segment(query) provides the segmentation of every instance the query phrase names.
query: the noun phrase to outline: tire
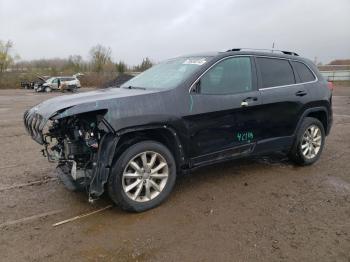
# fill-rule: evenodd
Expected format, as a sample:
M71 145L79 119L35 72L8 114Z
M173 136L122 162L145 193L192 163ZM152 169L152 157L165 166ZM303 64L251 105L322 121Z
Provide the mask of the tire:
M53 90L49 87L45 87L44 91L47 93L51 92Z
M176 164L173 156L169 149L162 144L155 141L142 141L131 146L123 152L113 166L108 181L108 192L111 199L124 210L134 212L142 212L153 208L161 204L169 195L175 185L176 177ZM143 159L145 159L147 165L143 165ZM163 167L155 172L156 167ZM139 172L141 166L145 171ZM132 161L137 164L136 169L134 164L131 164ZM155 159L152 164L153 157ZM145 158L142 157L146 154Z
M289 157L295 164L303 166L310 165L314 163L319 159L324 147L325 139L325 133L323 125L318 119L310 117L306 117L303 121L297 133L294 144L289 154ZM315 140L314 138L307 136L312 133L311 130L318 130L317 133L320 136L314 136ZM314 151L307 145L312 144L312 148L314 148ZM320 144L318 148L319 141Z

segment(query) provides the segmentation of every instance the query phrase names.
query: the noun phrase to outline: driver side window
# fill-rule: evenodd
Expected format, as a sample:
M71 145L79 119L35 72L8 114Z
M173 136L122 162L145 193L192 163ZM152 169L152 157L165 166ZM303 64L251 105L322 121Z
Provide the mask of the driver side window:
M209 71L204 74L200 80L200 93L205 94L233 94L247 92L252 91L252 73L251 62L250 57L232 57L224 60L212 67Z

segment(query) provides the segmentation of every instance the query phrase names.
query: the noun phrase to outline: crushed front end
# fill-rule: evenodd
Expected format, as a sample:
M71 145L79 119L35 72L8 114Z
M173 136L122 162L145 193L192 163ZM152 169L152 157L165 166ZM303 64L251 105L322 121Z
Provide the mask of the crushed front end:
M86 189L89 195L89 200L97 198L104 192L104 185L107 181L114 154L118 139L111 127L104 118L105 111L93 112L79 114L66 117L62 117L62 114L56 114L48 119L41 115L35 110L32 109L25 112L24 117L24 123L27 131L33 139L44 147L42 150L43 155L47 157L49 161L58 163L56 171L58 176L68 189L73 190L81 190Z

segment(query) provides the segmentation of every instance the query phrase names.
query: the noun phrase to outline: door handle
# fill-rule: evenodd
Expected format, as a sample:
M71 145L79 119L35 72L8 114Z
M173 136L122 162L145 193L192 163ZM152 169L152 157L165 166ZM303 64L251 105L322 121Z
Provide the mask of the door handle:
M296 92L295 95L298 96L303 96L307 95L307 92L303 90L300 90Z
M249 102L253 101L257 101L259 99L256 97L249 97L245 98L243 101L242 99L241 106L244 107L245 107L249 105Z
M252 101L256 101L259 99L256 97L248 97L246 98L242 101L247 101L245 102Z

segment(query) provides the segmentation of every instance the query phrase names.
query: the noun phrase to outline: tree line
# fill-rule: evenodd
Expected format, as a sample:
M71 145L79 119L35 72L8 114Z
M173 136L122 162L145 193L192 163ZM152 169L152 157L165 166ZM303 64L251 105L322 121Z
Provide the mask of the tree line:
M6 71L36 71L48 74L57 74L61 72L66 73L86 72L101 73L113 73L117 72L122 73L129 71L134 71L141 72L151 67L153 63L148 57L144 58L141 63L135 66L129 66L123 61L113 61L111 48L99 44L91 48L89 52L89 59L85 61L81 55L71 55L67 58L61 58L39 59L27 61L20 60L19 55L13 54L13 42L9 41L5 42L0 40L0 74Z

